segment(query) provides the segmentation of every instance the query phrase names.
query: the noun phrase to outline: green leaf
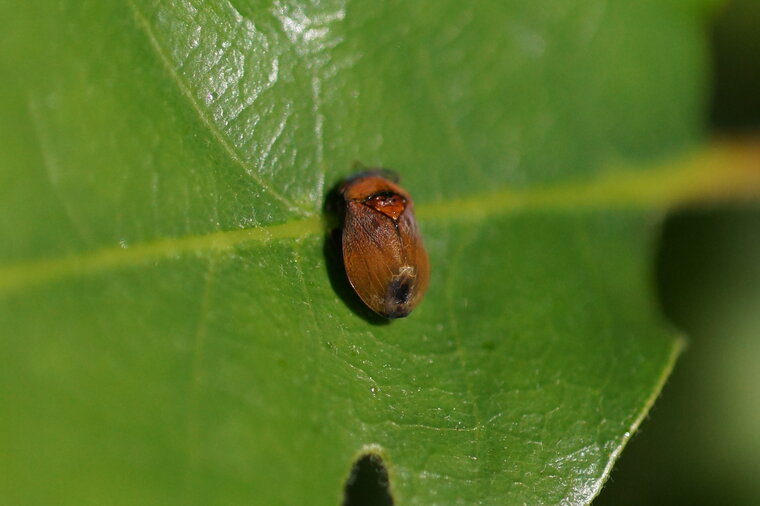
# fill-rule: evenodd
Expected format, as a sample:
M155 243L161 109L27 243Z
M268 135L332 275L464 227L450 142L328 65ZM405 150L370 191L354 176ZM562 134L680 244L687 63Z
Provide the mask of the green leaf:
M652 233L663 208L679 198L691 174L649 166L623 174L610 168L614 163L647 161L688 148L699 140L705 62L698 0L623 2L411 2L255 0L86 2L63 0L55 3L3 2L0 101L0 325L0 494L9 504L338 504L352 463L363 451L379 452L388 468L392 492L398 504L585 503L597 493L615 458L648 411L680 347L659 317L651 286ZM355 162L398 169L415 202L431 262L430 292L410 317L381 326L364 317L340 277L321 212L327 190L353 170Z

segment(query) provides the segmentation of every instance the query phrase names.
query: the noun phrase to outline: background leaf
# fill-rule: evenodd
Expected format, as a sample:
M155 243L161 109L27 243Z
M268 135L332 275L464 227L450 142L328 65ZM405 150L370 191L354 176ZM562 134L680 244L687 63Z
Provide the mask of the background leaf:
M643 174L634 186L607 174L612 161L646 161L690 147L699 139L704 67L699 18L702 1L553 3L491 2L476 6L455 2L154 2L135 0L123 4L62 1L53 6L3 4L2 91L0 217L0 314L1 322L0 491L11 503L181 503L336 504L354 457L368 448L380 448L388 466L393 494L399 503L587 503L599 489L610 465L651 404L679 348L660 321L650 292L651 230L670 194L651 199L669 180L657 172ZM321 210L327 189L351 171L355 161L398 169L415 198L433 269L429 294L410 318L377 326L355 311L335 273L336 260L322 233Z
M755 204L674 210L664 223L657 265L659 293L666 316L689 334L689 346L657 404L651 418L618 462L609 482L595 503L619 506L657 503L691 505L729 503L735 505L760 504L760 482L754 478L760 465L760 381L757 364L760 359L760 258L760 207ZM760 124L760 30L760 4L754 0L736 0L724 5L712 21L710 46L713 57L710 127L722 134L758 133ZM760 172L760 161L753 170Z

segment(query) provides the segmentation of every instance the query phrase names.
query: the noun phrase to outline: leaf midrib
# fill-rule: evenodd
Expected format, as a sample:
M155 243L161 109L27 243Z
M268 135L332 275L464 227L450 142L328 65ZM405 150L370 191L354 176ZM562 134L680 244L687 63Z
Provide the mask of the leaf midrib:
M760 197L760 146L717 145L666 163L662 163L644 170L611 170L596 178L587 181L519 191L505 189L420 205L415 209L420 222L472 222L510 213L551 211L570 212L606 209L641 209L662 210L683 202L702 202L717 199L731 199L743 196ZM112 246L68 256L25 261L0 267L0 296L63 278L92 275L100 272L180 257L193 253L210 252L221 253L249 243L265 244L279 240L298 240L324 232L330 224L322 215L312 214L304 218L272 225L180 237L170 237L124 247Z

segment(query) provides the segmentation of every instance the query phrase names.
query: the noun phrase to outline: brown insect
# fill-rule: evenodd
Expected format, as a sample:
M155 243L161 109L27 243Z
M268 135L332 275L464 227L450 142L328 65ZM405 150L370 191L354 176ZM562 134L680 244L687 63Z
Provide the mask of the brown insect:
M345 203L345 216L342 237L342 247L344 263L349 282L362 300L373 311L386 318L399 318L407 316L422 298L428 285L429 273L428 258L414 217L412 200L408 193L397 184L398 176L389 171L373 170L355 175L344 182L339 189Z

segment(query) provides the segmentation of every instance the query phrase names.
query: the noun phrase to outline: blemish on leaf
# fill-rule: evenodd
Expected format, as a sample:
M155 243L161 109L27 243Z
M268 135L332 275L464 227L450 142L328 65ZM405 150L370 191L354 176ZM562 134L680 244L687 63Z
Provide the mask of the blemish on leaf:
M342 506L392 506L394 502L391 494L388 473L381 457L374 453L367 453L358 458L354 463L346 481Z

